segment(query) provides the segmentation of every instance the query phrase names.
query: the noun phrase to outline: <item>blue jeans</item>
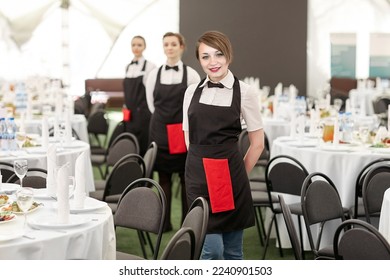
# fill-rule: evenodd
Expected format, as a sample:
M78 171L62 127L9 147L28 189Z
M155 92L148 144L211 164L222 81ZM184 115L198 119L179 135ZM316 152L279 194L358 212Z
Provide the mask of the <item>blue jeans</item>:
M202 260L243 260L243 230L238 231L216 234L208 234L206 235L201 256Z

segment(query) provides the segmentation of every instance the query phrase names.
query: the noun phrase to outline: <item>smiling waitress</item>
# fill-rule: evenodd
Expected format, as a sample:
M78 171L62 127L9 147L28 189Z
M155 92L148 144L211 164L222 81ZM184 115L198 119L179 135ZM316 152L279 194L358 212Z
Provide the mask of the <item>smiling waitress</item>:
M192 85L187 89L183 106L183 126L188 152L185 172L188 202L190 203L199 196L205 197L209 201L210 211L209 222L201 259L243 259L243 230L254 225L254 212L248 176L262 152L264 145L264 139L263 126L257 94L254 88L243 82L238 80L229 69L233 56L231 43L225 35L216 31L211 31L203 34L198 40L196 48L196 56L200 63L203 70L208 76L197 85ZM241 117L245 120L247 127L250 143L248 150L243 160L237 144L239 135L241 131Z
M166 215L166 222L164 226L164 232L173 229L170 221L172 189L172 173L178 173L181 181L182 221L188 209L187 204L185 187L184 172L185 162L187 153L182 126L182 108L185 91L188 85L200 82L200 75L192 68L182 63L181 59L185 46L184 37L178 33L167 32L163 37L163 46L164 52L167 58L166 64L151 71L148 77L146 85L146 95L149 108L152 113L150 124L150 141L156 141L158 149L154 170L159 172L159 183L164 190L167 198L168 209Z
M145 83L149 72L157 66L151 62L147 60L143 57L143 53L146 47L145 39L141 36L137 35L132 38L131 45L132 52L134 56L131 62L126 66L126 76L123 83L125 99L124 118L126 126L126 130L134 134L137 138L139 142L141 156L145 153L148 146L149 136L149 132L148 128L151 115L146 102Z

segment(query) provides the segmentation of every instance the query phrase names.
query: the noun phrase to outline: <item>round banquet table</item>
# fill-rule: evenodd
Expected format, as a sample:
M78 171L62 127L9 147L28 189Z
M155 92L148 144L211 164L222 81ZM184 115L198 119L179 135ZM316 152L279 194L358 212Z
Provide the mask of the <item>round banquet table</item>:
M5 223L0 221L0 259L5 260L56 260L79 259L101 260L102 259L115 259L116 253L116 239L112 213L110 208L106 203L87 197L85 210L76 210L71 207L71 222L68 224L59 224L54 222L57 214L56 203L53 199L48 198L44 199L34 198L34 201L44 204L27 214L28 225L25 231L23 230L24 222L24 217L20 214L16 214L16 218ZM13 199L12 195L9 199Z
M275 139L281 136L286 136L290 135L291 126L290 121L285 120L277 118L269 118L265 117L264 119L263 117L263 123L264 131L266 134L268 138L270 146L272 147L272 144Z
M89 139L87 127L87 121L84 115L80 114L74 114L71 118L71 123L72 127L76 132L82 141L89 143ZM42 116L36 117L35 116L31 119L27 119L24 121L25 129L27 133L37 134L41 135ZM54 124L54 117L49 117L48 120L49 127L53 126ZM15 119L17 125L20 125L20 119ZM59 122L63 122L65 121L60 119Z
M69 146L64 146L62 149L59 143L56 143L57 147L57 166L61 166L67 163L71 164L70 165L70 175L75 176L75 163L77 158L82 152L86 152L89 164L85 165L85 172L86 190L89 192L94 191L95 189L92 165L90 159L90 145L83 141L77 140L73 140ZM29 167L35 167L40 168L47 169L47 151L42 149L41 147L32 147L30 148L25 148L21 151L10 152L8 151L0 151L0 161L13 163L14 159L27 159Z
M365 146L335 145L320 143L318 139L306 138L301 142L290 137L278 137L273 143L271 150L271 158L280 155L289 155L301 162L305 167L309 173L316 172L321 172L328 176L334 183L339 193L341 201L343 206L348 208L354 205L355 187L355 182L359 173L366 164L376 159L384 157L390 157L390 149L371 149ZM333 241L333 231L334 227L331 224L325 227L323 239L324 244L331 245ZM282 247L287 247L291 246L287 234L283 229L282 238ZM290 196L285 196L286 203L296 202L300 202L300 197ZM285 229L282 219L278 219L280 227ZM306 239L305 248L310 248ZM303 230L304 234L307 230Z

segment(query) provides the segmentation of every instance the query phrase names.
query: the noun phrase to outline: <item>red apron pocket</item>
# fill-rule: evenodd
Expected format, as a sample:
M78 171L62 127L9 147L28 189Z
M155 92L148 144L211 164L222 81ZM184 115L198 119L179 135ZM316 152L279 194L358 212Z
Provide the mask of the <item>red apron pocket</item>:
M227 159L221 159L203 158L203 164L205 172L209 195L212 213L216 213L221 212L232 210L235 208L234 202L233 191L230 174L229 164Z
M167 129L168 145L170 155L171 154L179 154L187 152L187 150L184 137L184 133L182 129L182 123L178 123L174 124L168 124L166 125Z
M131 120L131 110L126 108L122 108L123 117L123 121L126 121L127 122Z

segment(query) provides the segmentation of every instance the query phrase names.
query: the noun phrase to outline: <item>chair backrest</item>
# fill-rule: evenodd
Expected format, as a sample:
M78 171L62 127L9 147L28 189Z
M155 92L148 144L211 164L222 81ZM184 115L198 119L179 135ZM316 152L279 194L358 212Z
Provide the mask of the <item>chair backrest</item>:
M365 177L363 183L363 187L362 191L363 201L365 212L366 221L371 224L371 216L376 214L377 215L380 213L384 194L387 189L390 188L390 165L383 163L384 164L378 165L370 170Z
M153 174L154 165L156 160L158 147L156 141L155 143L154 141L150 143L148 148L143 157L145 164L146 169L145 173L145 177L148 178L152 178Z
M124 121L119 121L114 128L112 132L108 143L108 147L110 147L111 146L113 141L122 133L126 132L126 127Z
M353 217L356 218L358 217L358 212L359 198L362 198L362 193L363 183L366 176L370 170L376 166L385 164L386 162L390 167L390 158L381 158L372 161L365 165L359 173L356 179L355 188L354 206L354 210Z
M14 171L13 164L8 162L0 162L0 169L2 177L2 181L5 182L7 182L10 177L15 174Z
M264 149L257 162L256 165L262 166L266 166L270 158L270 147L268 138L265 132L264 133ZM238 140L239 150L242 155L242 157L244 157L248 149L250 144L248 134L248 132L245 128L240 134Z
M195 237L193 230L189 227L181 227L172 237L167 244L161 256L161 260L194 260Z
M46 186L47 170L40 168L29 168L24 178L23 179L23 187L40 188L45 188ZM13 183L20 184L20 180L18 176L14 173L7 181L7 183Z
M87 129L88 133L91 133L95 135L107 135L109 127L109 124L107 119L106 112L104 109L99 109L94 112L93 112L89 115L88 120Z
M208 224L209 216L209 205L207 201L204 197L198 197L191 204L182 224L182 227L190 227L194 231L195 237L195 244L194 259L199 260L202 250L206 234Z
M286 204L282 195L278 196L281 207L282 212L291 244L293 249L296 260L300 260L302 259L302 255L300 243L299 238L296 231L292 218L292 215L290 209L287 204Z
M106 159L106 169L113 166L119 159L128 154L139 154L140 150L139 144L137 139L135 135L131 133L127 132L124 132L117 136L107 150Z
M268 189L272 192L276 192L300 196L302 184L309 173L306 169L299 161L292 157L287 155L278 155L278 156L271 158L266 167L265 176Z
M165 194L160 185L154 180L147 178L141 178L131 183L123 192L119 200L117 209L114 215L114 224L116 228L118 226L157 234L154 248L154 252L153 259L157 259L163 233L163 228L167 206Z
M374 113L377 114L386 113L388 109L388 105L390 104L390 98L388 97L378 97L378 98L372 101L373 105Z
M322 233L326 222L332 220L340 220L340 223L345 220L344 212L338 191L331 179L323 173L315 172L307 176L302 186L301 199L302 210L309 242L313 253L318 256L318 252L320 248L321 244ZM317 235L316 240L314 239L311 226L315 224L319 224L320 228Z
M337 228L334 236L333 245L335 258L339 260L390 260L390 246L388 242L374 226L364 221L356 219L350 219L345 221Z
M105 200L107 196L122 194L129 184L140 178L145 178L145 164L141 156L137 154L128 154L120 158L113 167L106 181L106 183L103 196L103 200Z

